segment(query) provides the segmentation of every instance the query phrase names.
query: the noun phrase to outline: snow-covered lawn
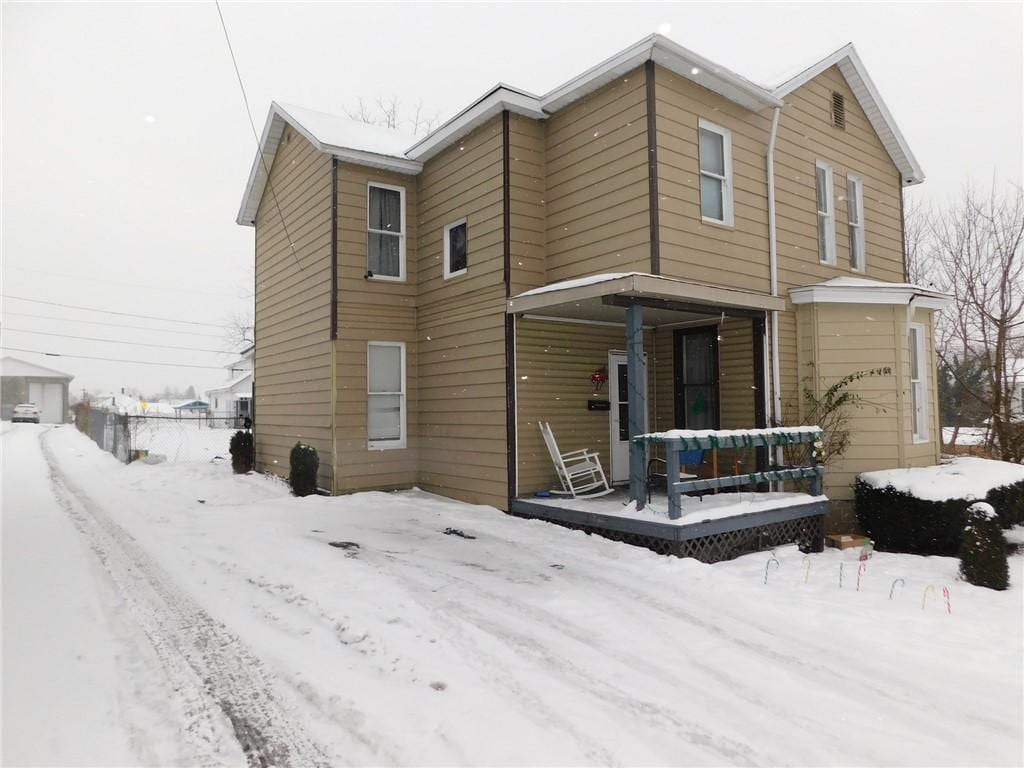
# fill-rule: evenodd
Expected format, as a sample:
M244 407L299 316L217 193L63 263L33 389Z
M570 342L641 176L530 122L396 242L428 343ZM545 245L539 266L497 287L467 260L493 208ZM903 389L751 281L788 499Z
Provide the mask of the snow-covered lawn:
M747 557L714 566L656 555L645 550L413 491L294 500L282 483L258 476L233 477L228 463L119 464L74 429L3 425L4 763L245 764L240 742L282 764L1013 765L1022 758L1022 557L1012 558L1011 590L997 594L956 581L956 560L876 553L858 578L857 551L830 551L805 557L792 546Z
M969 446L984 445L986 440L987 430L983 427L962 427L957 431L956 438L956 445ZM954 428L950 427L943 427L943 442L948 445L953 438L954 432Z
M229 457L229 442L236 430L225 428L212 428L206 424L206 420L193 417L182 419L160 417L133 418L129 422L132 448L148 450L150 462L155 463L160 461L185 462L208 461L216 456Z

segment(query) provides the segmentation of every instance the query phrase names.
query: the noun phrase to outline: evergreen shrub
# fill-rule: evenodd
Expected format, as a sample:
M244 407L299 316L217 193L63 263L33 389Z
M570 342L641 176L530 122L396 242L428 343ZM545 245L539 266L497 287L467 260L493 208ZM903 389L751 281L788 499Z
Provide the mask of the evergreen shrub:
M254 465L254 447L253 436L251 432L239 430L232 436L229 447L233 472L239 474L244 474L252 470Z
M319 459L316 449L311 446L300 443L296 443L290 453L290 471L289 480L293 495L302 497L316 493L317 489L317 475L319 464Z
M1009 572L1006 554L1006 542L996 512L990 504L983 502L976 502L967 509L967 521L959 550L960 564L960 576L971 584L996 590L1006 590L1009 584Z

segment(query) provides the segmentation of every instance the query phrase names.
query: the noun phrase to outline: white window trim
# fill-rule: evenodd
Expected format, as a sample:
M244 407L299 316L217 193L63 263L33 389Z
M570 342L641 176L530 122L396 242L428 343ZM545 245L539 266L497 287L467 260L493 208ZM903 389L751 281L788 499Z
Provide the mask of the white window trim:
M698 135L698 164L699 176L707 176L722 181L723 198L722 203L723 218L721 219L705 216L701 206L701 217L703 222L730 227L734 227L733 173L730 130L699 117L698 128L718 134L722 137L724 172L724 176L719 176L700 167L699 149L699 131Z
M445 280L467 274L468 270L468 225L467 218L463 217L444 226L443 231L443 277ZM450 271L450 241L449 234L450 230L461 225L466 225L467 229L467 266L457 271Z
M366 369L367 393L367 445L369 450L385 450L406 448L407 440L407 408L406 385L406 342L369 341L367 345ZM372 347L398 347L400 351L400 372L401 390L397 392L370 392L370 356ZM396 439L369 439L369 404L370 398L375 395L393 396L400 395L400 437Z
M835 200L833 169L828 163L818 160L815 164L815 187L816 237L818 237L818 220L823 214L826 218L826 237L824 258L822 259L819 251L819 263L831 266L836 266ZM817 169L825 170L826 199L827 211L818 210L817 189Z
M910 374L910 385L912 389L916 388L917 392L916 402L917 406L916 413L912 413L912 434L914 443L925 443L930 441L929 421L929 401L928 378L929 367L927 363L925 337L926 330L924 325L919 323L909 323L908 328L914 332L912 336L908 330L908 346L916 341L918 369L916 373L911 367ZM915 419L917 423L917 431L913 429ZM909 361L913 363L913 356Z
M406 278L406 191L404 187L375 182L367 182L367 191L366 219L367 237L367 273L370 273L369 262L369 234L397 234L391 231L372 229L369 224L370 194L369 189L374 188L396 191L400 193L400 208L401 230L399 234L399 276L373 275L367 279L396 282L405 282Z
M854 246L856 241L851 238L849 245L851 270L860 273L866 272L866 233L864 217L863 190L863 181L860 176L853 174L847 174L848 227L854 227L859 230L860 253L855 253ZM857 224L852 224L849 220L849 206L852 201L857 215ZM855 195L851 200L849 196L849 188L852 183L855 189Z

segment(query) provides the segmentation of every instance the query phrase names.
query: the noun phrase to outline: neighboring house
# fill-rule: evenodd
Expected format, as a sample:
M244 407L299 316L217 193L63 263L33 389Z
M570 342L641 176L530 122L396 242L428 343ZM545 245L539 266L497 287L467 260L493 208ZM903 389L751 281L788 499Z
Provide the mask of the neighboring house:
M64 423L68 422L69 406L69 384L74 376L12 357L3 357L0 361L0 390L2 394L0 406L0 418L10 420L14 406L20 403L32 402L41 409L41 423Z
M854 475L865 470L936 463L939 453L932 319L945 297L905 282L902 188L925 177L851 44L775 87L758 85L656 34L617 54L541 97L500 84L421 140L304 109L273 103L236 221L256 228L256 449L259 468L287 474L289 449L299 440L320 451L320 485L332 493L416 486L462 500L510 509L514 500L557 483L537 422L549 420L563 449L592 448L618 482L628 475L627 381L647 381L638 391L648 429L751 427L804 421L804 386L817 393L848 372L881 367L889 370L855 385L873 405L851 412L852 444L826 476L829 496L849 499ZM603 367L610 373L607 391L596 394L592 375ZM610 400L608 411L589 405L594 399ZM643 332L625 334L627 321Z
M254 346L251 345L242 351L239 358L226 366L229 379L222 385L206 392L212 416L217 424L223 426L237 426L247 417L252 418L252 393Z

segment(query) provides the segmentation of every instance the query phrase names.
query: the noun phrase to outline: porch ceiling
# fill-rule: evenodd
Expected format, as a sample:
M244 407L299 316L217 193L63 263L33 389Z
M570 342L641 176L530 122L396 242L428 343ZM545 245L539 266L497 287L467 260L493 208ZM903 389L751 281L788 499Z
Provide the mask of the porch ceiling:
M507 314L535 314L576 319L616 322L622 322L625 305L636 302L645 305L644 325L659 325L702 320L722 314L736 316L785 309L785 300L779 297L708 285L643 273L613 273L560 282L525 292L507 300Z

